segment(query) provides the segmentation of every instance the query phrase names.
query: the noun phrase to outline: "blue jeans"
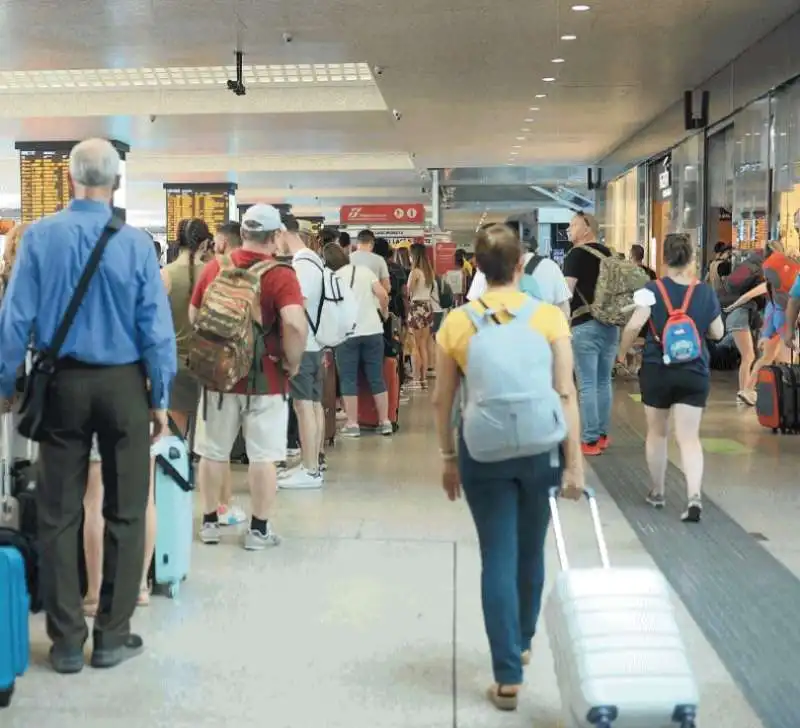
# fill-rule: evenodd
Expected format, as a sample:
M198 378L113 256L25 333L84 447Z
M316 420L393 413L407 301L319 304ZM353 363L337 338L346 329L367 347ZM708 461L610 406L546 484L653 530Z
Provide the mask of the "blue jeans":
M579 395L582 436L583 443L595 443L609 432L613 396L612 385L612 372L620 339L619 329L592 320L574 327L572 334L572 340Z
M480 546L482 565L482 602L485 626L490 646L495 681L502 685L522 684L521 654L530 648L540 611L545 575L544 546L550 519L547 489L560 484L562 466L552 467L550 454L487 464L472 460L462 438L459 445L459 468L464 493L475 523Z
M359 369L363 370L372 395L382 394L388 390L383 376L384 348L384 341L382 333L373 335L355 336L347 339L335 349L335 355L342 396L358 396L358 381Z

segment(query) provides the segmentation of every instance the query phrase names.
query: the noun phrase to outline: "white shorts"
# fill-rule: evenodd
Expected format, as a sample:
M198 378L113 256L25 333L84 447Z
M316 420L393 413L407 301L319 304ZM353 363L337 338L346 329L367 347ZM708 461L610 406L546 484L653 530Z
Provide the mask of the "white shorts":
M279 462L286 460L288 416L288 403L282 395L257 395L223 394L207 393L205 409L205 420L195 438L195 451L201 456L217 462L228 462L240 428L243 432L248 460L252 463Z

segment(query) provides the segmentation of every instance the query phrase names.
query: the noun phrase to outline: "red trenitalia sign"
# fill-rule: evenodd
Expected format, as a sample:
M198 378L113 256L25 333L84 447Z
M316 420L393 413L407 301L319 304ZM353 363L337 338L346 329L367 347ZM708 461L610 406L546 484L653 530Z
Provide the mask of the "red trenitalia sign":
M349 205L340 207L340 224L383 225L424 225L425 219L425 205L417 203L407 203L403 204L376 204L356 206Z

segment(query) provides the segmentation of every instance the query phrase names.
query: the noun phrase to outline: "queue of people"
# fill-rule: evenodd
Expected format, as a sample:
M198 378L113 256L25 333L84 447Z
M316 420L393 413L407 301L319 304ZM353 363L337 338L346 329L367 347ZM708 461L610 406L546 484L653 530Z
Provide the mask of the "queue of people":
M328 403L323 403L329 371L320 330L323 306L352 303L352 325L335 348L335 371L344 418L338 434L358 438L360 373L374 401L379 435L394 433L384 362L393 341L408 331L414 344L409 389L426 390L431 366L435 369L434 404L443 489L451 501L464 495L476 527L482 562L482 601L495 678L487 697L499 710L515 710L541 608L551 487L567 498L580 499L585 487L585 457L600 457L611 448L612 368L642 340L639 380L647 425L646 458L652 481L642 498L655 508L664 507L670 413L673 417L688 494L682 520L696 524L702 515L703 452L698 433L710 390L709 341L725 335L719 290L733 291L722 255L707 282L697 282L693 243L686 235L667 235L663 247L664 275L657 279L637 245L624 261L599 241L597 220L579 212L568 227L573 247L562 270L508 224L488 224L477 233L473 266L462 258L467 303L447 313L446 292L422 245L411 245L405 257L365 229L354 240L326 229L317 238L307 226L267 204L252 205L240 220L212 232L201 219L180 222L177 258L160 270L151 237L127 225L114 225L110 203L118 181L119 156L110 143L95 138L76 145L69 161L76 197L66 210L13 232L7 240L0 321L0 389L9 406L14 398L18 372L30 347L53 363L40 445L37 493L41 589L54 670L74 674L84 667L83 647L90 635L85 617L94 617L92 666L107 669L143 652L143 639L131 631L132 612L150 601L148 577L155 541L154 465L149 446L170 429L193 442L202 510L199 541L219 545L225 527L245 522L243 548L260 552L282 542L272 519L278 489L319 489L324 483ZM761 279L726 306L730 332L741 331L734 314L765 294L773 308L765 317L764 340L785 345L793 336L800 307L800 279L790 287L774 282L766 251L760 263ZM241 433L247 455L250 519L231 502L231 454ZM100 262L62 346L52 352L54 334L84 269L93 259ZM299 463L284 467L291 407L299 436ZM78 543L82 522L88 591L82 595ZM247 333L220 352L220 338L245 321ZM739 396L752 390L750 370ZM327 284L347 294L329 298Z

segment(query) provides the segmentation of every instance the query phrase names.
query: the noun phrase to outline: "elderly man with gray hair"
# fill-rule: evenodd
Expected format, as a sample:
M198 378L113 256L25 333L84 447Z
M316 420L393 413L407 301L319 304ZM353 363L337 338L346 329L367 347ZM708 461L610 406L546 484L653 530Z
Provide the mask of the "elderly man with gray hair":
M142 639L130 631L130 620L138 598L143 559L151 440L166 432L170 386L177 368L175 337L168 300L151 239L142 232L122 223L112 215L112 197L118 183L120 157L108 140L92 139L79 143L71 152L70 171L75 197L66 209L36 222L25 232L0 315L0 392L7 401L13 397L16 374L32 338L36 364L28 388L44 384L47 390L35 438L40 442L37 490L41 590L51 644L51 664L58 673L77 673L84 667L83 647L89 636L82 606L78 546L92 437L97 435L105 488L105 558L102 587L93 633L92 667L110 668L142 651ZM74 294L81 301L70 324L66 313Z

